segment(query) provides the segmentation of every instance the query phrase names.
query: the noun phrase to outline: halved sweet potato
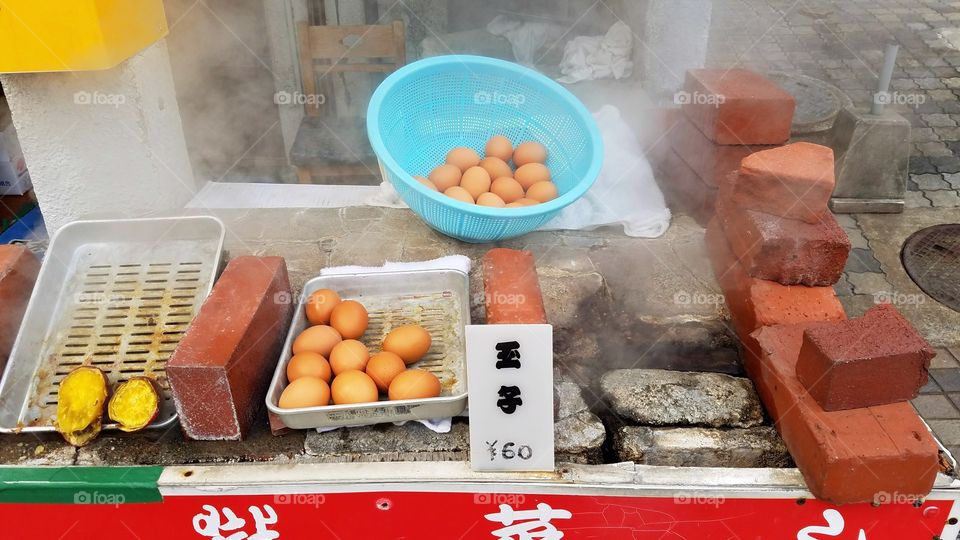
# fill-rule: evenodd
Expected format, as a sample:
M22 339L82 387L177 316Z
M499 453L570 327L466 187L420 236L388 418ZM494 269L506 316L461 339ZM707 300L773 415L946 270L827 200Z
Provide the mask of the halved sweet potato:
M118 424L119 429L128 432L138 431L148 426L158 414L160 406L160 391L155 380L144 376L137 376L119 384L115 389L108 406L108 417Z
M80 366L69 373L59 384L56 427L68 443L78 447L88 444L100 433L102 417L108 394L108 383L106 375L98 368L91 366Z

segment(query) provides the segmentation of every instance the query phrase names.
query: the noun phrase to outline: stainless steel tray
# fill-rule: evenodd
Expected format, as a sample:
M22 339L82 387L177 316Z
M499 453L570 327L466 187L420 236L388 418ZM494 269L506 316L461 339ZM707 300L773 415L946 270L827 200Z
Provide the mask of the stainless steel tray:
M266 397L267 407L289 427L297 429L359 425L454 416L465 410L467 398L464 326L470 324L468 275L452 270L412 271L319 276L306 283ZM287 383L286 366L291 357L293 339L308 326L303 307L308 296L316 289L327 288L337 291L343 299L353 299L363 303L369 313L369 327L361 340L375 353L379 351L383 339L392 328L405 324L419 324L431 333L432 341L431 349L425 357L412 366L430 371L440 378L442 392L440 397L418 400L382 401L353 405L334 405L284 410L278 406L279 397Z
M103 370L112 384L137 375L155 376L165 394L160 413L150 427L165 427L177 419L165 374L165 363L211 289L220 266L225 230L223 223L214 217L200 217L85 221L70 223L59 230L51 241L0 385L0 432L54 431L58 384L75 367L88 363ZM116 424L104 424L104 429L116 429Z

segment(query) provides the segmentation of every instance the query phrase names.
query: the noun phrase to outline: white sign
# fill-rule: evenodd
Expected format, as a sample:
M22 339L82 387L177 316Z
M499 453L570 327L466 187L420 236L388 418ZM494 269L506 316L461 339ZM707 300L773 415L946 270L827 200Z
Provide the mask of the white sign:
M474 470L499 471L553 471L555 467L554 453L553 356L552 325L472 325L466 327L466 351L468 376L471 465Z

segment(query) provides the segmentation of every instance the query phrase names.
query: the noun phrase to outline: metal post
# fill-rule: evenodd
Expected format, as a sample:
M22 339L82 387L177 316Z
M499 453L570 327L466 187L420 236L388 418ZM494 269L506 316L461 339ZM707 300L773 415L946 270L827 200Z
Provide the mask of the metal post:
M871 110L871 114L876 115L882 115L885 105L890 102L889 95L889 89L894 68L899 49L899 45L895 43L891 43L886 46L884 62L879 79L878 91L874 98Z

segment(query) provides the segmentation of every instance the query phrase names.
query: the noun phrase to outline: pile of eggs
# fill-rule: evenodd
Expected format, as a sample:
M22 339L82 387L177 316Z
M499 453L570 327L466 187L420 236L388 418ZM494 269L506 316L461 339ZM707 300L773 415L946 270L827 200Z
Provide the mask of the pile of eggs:
M485 157L481 158L474 150L466 147L457 147L448 152L445 163L438 166L426 178L419 176L413 177L430 189L462 202L481 206L513 208L535 205L549 201L557 197L559 193L546 166L547 150L541 143L533 141L522 142L515 149L510 140L502 135L495 135L485 145ZM511 161L516 167L515 171L510 165Z
M279 407L287 409L318 406L366 403L378 401L382 392L391 400L420 399L440 396L441 383L435 375L427 371L408 367L426 355L432 343L431 335L419 325L406 325L393 328L383 340L380 352L372 355L366 345L359 340L366 331L369 318L366 308L358 301L341 299L336 291L321 288L310 295L305 306L306 317L311 325L298 335L292 346L293 356L287 364L286 373L288 382L279 399Z

